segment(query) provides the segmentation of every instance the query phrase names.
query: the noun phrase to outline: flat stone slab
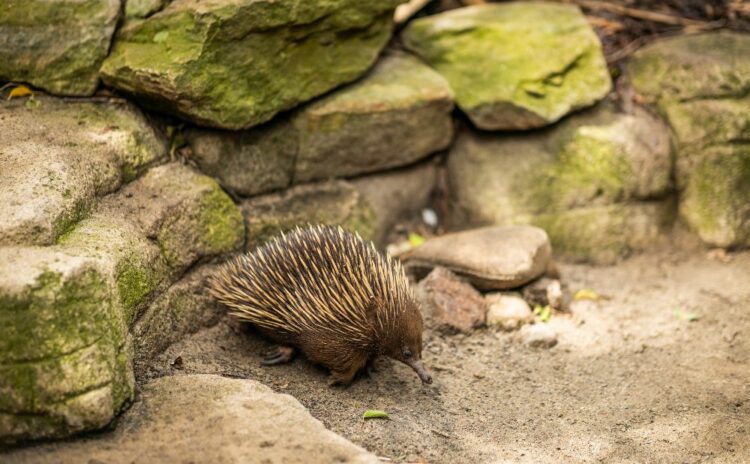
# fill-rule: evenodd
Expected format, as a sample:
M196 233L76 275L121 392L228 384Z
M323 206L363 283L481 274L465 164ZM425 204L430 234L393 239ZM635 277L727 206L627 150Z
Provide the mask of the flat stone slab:
M158 463L195 462L247 463L332 463L375 464L380 462L377 457L327 429L290 395L274 393L270 388L251 380L225 378L214 375L185 375L160 378L144 386L139 399L119 422L115 431L66 443L45 444L0 455L5 460L19 464L49 462L105 462L109 464L140 462Z
M360 2L351 0L318 1L302 0L236 0L228 2L203 2L196 0L175 0L157 14L125 25L117 34L111 51L101 68L102 80L111 86L134 95L145 103L202 125L228 129L247 128L269 120L280 111L288 109L359 77L372 65L391 35L393 10L399 1Z
M546 233L542 229L528 226L512 226L508 227L486 227L461 232L451 233L433 238L401 257L405 262L405 267L423 275L425 270L440 266L444 267L467 279L478 288L485 290L508 289L519 287L542 275L550 262L552 249Z
M94 94L98 83L98 70L108 52L111 39L118 21L121 5L121 0L57 0L52 2L45 0L4 1L0 6L0 81L25 82L58 95L83 96Z
M577 6L538 2L507 2L509 3L479 5L455 9L442 13L413 20L402 33L405 46L419 55L447 79L455 93L456 102L476 126L486 130L535 128L551 124L570 112L591 105L605 96L611 88L611 81L598 38Z
M50 245L94 208L97 198L115 190L124 183L132 180L149 166L166 156L166 140L154 130L141 113L131 104L89 103L72 103L53 98L35 97L39 105L27 108L22 98L0 103L0 131L3 135L3 142L0 146L0 170L4 179L0 184L0 201L4 206L0 210L0 245Z

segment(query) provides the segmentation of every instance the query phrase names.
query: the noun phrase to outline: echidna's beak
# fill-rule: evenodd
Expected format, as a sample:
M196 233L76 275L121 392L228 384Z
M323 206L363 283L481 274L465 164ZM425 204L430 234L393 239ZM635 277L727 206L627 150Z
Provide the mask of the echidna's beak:
M432 384L432 377L423 365L421 360L415 360L408 363L413 370L417 373L421 380L425 384Z

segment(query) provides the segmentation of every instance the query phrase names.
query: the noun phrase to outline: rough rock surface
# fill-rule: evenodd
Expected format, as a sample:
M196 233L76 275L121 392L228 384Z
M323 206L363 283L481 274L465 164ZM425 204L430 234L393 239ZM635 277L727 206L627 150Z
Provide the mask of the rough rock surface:
M724 247L750 245L750 110L750 37L744 34L722 32L706 34L681 36L656 42L635 53L628 65L628 75L637 92L646 100L654 104L665 117L673 130L676 153L676 177L679 190L679 211L682 218L707 244Z
M105 426L134 393L134 382L126 338L127 326L122 313L112 302L115 297L107 272L93 259L71 255L59 250L37 247L0 247L0 443L32 438L48 438Z
M532 348L550 348L556 345L558 341L556 332L547 324L540 323L538 324L526 325L522 327L518 334L520 340L524 344Z
M529 305L524 299L517 295L512 294L492 293L485 296L485 300L487 308L486 321L488 326L495 326L508 331L517 329L524 325L534 321L534 316Z
M294 176L295 182L305 182L333 177L346 177L410 164L449 145L453 134L451 111L453 107L452 93L444 78L412 56L401 53L392 53L382 58L368 75L356 83L323 97L296 113L292 120L299 138L299 147Z
M332 225L337 224L349 230L357 232L363 239L371 239L375 230L373 210L360 193L350 183L343 181L332 181L323 183L303 185L291 188L279 193L256 197L242 202L240 207L245 218L247 230L247 249L251 250L284 231L293 229L297 226L303 226L316 223Z
M591 105L605 96L612 86L600 42L577 6L543 2L509 2L511 3L471 6L413 20L402 34L407 47L421 56L447 79L455 93L456 102L478 128L491 130L502 129L526 129L544 126L556 121L573 110Z
M139 399L123 417L115 431L67 443L52 443L8 453L4 459L18 464L48 462L106 462L112 464L139 462L162 463L184 462L259 463L327 463L337 462L357 464L378 463L377 457L327 429L291 396L275 393L269 388L253 380L229 379L214 375L185 375L160 378L144 386Z
M137 19L135 18L143 19L159 11L168 5L171 0L127 0L125 4L125 15L127 19Z
M159 289L163 289L191 264L202 258L236 250L244 241L244 225L238 209L213 180L177 163L170 163L152 169L120 190L101 199L89 217L75 224L53 246L0 246L0 406L0 442L64 436L105 426L133 395L133 345L128 332L133 320ZM190 308L181 308L187 314Z
M0 81L7 80L27 83L59 95L83 96L93 94L98 84L98 70L107 53L120 14L121 0L25 0L21 1L5 1L0 4Z
M431 269L437 266L445 267L459 275L467 278L479 289L508 289L518 287L544 274L551 257L551 249L549 239L544 231L538 228L529 226L511 226L509 227L486 227L460 232L451 233L433 238L401 257L405 262L405 267L418 274L424 274L426 269Z
M147 167L166 156L166 141L148 123L142 114L130 104L84 103L68 103L58 99L36 97L39 106L26 107L21 99L0 103L0 131L3 135L3 142L0 146L0 171L4 180L0 184L0 245L21 244L48 245L53 243L76 222L86 216L95 205L97 197L110 193L134 178Z
M134 351L134 362L136 375L140 377L144 374L153 358L173 343L202 328L211 326L219 321L224 311L207 292L207 279L216 269L216 265L204 265L192 271L154 300L137 320L132 328Z
M469 284L458 277L446 268L436 267L419 284L416 291L417 297L420 301L426 324L446 333L468 332L485 324L485 302L480 293Z
M633 250L641 249L659 238L661 230L672 220L670 202L664 199L671 193L671 160L668 128L656 118L637 108L630 114L618 113L608 103L571 117L552 128L535 134L504 136L466 131L459 136L448 157L448 179L451 189L451 220L454 226L498 224L535 224L549 232L555 251L573 259L611 262Z
M379 246L385 245L387 235L399 221L417 217L421 211L429 205L436 184L438 173L438 165L431 160L411 167L363 177L349 181L360 193L364 199L372 208L374 215L374 230L372 234L372 240Z
M247 128L269 120L277 113L324 93L339 85L356 79L372 65L391 34L393 9L399 1L359 2L348 0L317 1L299 0L236 0L228 2L201 2L197 0L175 0L163 10L143 21L131 22L118 32L111 52L101 67L102 78L109 85L135 95L147 103L200 124L229 129Z
M204 172L216 177L230 190L248 196L283 188L292 184L357 175L411 164L448 146L452 139L452 94L446 82L439 74L409 55L393 52L383 57L369 74L354 84L341 88L297 110L288 117L279 118L268 124L240 132L193 129L186 133L193 152L193 158Z

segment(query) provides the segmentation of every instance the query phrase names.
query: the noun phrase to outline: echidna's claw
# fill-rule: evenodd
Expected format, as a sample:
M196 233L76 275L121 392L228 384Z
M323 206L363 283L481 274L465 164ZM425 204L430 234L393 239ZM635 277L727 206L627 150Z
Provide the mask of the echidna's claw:
M267 366L281 364L290 362L293 358L295 351L293 347L280 345L274 345L266 352L264 357L262 361L262 364Z

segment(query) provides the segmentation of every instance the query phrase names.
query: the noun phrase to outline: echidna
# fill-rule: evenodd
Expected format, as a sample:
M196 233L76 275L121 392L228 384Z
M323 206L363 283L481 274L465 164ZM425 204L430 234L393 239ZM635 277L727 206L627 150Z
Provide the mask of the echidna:
M331 371L329 385L339 384L348 385L361 369L370 367L375 358L382 355L401 361L414 369L424 383L431 383L432 378L421 363L423 320L401 264L378 253L373 244L339 227L309 226L279 237L249 254L243 255L228 263L211 279L210 292L220 302L229 308L233 316L249 322L278 344L264 359L264 364L271 365L290 361L296 347L313 362L329 367Z

